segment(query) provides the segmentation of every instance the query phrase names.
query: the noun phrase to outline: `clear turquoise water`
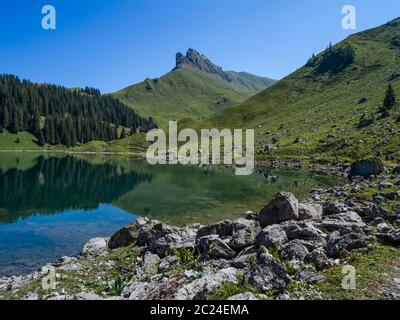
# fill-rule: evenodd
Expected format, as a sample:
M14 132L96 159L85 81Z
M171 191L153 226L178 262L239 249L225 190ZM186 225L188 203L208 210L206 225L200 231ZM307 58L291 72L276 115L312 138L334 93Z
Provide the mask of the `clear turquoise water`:
M55 261L65 255L77 255L86 241L93 237L110 236L124 225L140 216L145 216L176 225L188 224L193 222L208 223L227 218L235 218L241 216L247 210L258 210L280 190L290 191L300 198L306 195L311 188L318 188L336 185L338 181L328 176L306 173L271 170L267 168L258 168L254 175L246 177L235 176L231 168L220 167L158 166L152 167L143 161L119 156L73 156L22 154L0 154L0 275L14 275L29 272L37 269L48 262Z

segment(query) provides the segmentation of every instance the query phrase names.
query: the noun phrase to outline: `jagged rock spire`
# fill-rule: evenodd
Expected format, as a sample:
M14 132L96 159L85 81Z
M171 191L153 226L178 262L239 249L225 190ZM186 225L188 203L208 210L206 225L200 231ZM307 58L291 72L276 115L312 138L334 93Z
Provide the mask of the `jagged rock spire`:
M180 51L176 55L176 65L175 69L179 69L187 66L198 69L205 73L216 75L220 77L224 80L230 82L233 80L225 73L221 67L214 64L204 55L201 54L194 49L190 48L184 56Z

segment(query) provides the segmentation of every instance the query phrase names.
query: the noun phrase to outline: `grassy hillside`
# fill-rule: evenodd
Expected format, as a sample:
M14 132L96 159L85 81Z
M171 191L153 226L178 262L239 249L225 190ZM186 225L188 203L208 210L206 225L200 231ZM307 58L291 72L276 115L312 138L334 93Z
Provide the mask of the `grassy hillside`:
M20 132L17 134L12 134L5 130L0 134L0 150L38 150L42 149L37 143L37 138L31 134L26 132Z
M225 73L232 79L232 84L234 88L242 92L247 92L252 95L258 93L267 88L273 85L276 81L269 78L261 77L245 72L226 71Z
M165 126L169 120L176 120L186 118L198 119L212 114L223 109L232 104L240 102L248 98L251 94L236 91L231 87L229 83L222 80L205 74L199 71L189 68L184 68L175 70L158 79L148 80L133 86L123 89L113 95L118 98L124 103L133 108L143 115L152 116L160 126Z
M342 70L334 72L320 73L315 65L304 66L268 89L240 104L226 109L214 116L201 126L211 126L237 128L255 128L259 154L274 157L297 157L317 155L320 160L334 161L336 157L347 158L356 158L379 155L389 160L400 158L400 125L397 119L400 114L399 104L391 112L391 116L381 119L378 110L383 101L388 84L392 84L399 99L400 96L400 18L385 25L353 35L333 48L343 48L349 45L355 50L355 61ZM357 128L361 118L373 120L373 124L361 129ZM317 61L323 58L321 54L316 57ZM277 149L271 152L266 151L272 147Z
M161 127L165 127L170 120L178 120L188 118L195 120L200 120L214 113L222 110L229 106L243 101L274 83L274 80L260 77L246 73L227 72L232 79L232 82L226 81L217 76L203 72L194 67L185 66L174 70L162 77L157 79L148 79L141 83L126 88L113 95L118 98L124 103L138 111L143 116L153 117Z

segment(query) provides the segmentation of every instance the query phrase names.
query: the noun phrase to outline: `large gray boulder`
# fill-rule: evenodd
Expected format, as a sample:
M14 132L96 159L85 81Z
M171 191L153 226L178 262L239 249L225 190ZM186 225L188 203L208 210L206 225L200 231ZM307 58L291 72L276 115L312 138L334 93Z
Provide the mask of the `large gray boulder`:
M366 248L369 242L368 243L369 238L365 234L358 232L349 233L342 235L338 232L334 232L329 235L327 243L325 247L325 250L328 256L334 258L340 257L343 253L352 251L357 249Z
M285 266L276 259L267 253L261 253L258 257L256 266L255 264L246 274L244 279L245 284L263 292L267 292L271 290L275 290L281 292L285 289L291 280L290 276L289 276Z
M200 228L197 232L197 238L200 238L206 236L213 235L217 235L222 238L229 236L232 236L233 230L233 222L229 220L225 220L217 223L207 225Z
M91 257L98 256L106 252L107 252L107 243L109 239L110 238L94 238L90 240L84 245L82 252L82 256L87 257Z
M318 270L324 270L329 268L333 266L333 262L327 257L325 251L321 248L317 248L311 252L305 257L306 261L313 264Z
M140 218L126 225L121 229L114 234L110 239L108 243L108 249L114 249L128 246L131 244L136 242L143 226L144 225L150 222L150 220L146 218Z
M259 233L256 237L255 240L255 244L258 246L264 246L268 248L272 247L276 247L279 248L285 243L289 240L284 230L283 226L276 224L277 225L272 225L268 226L261 231Z
M257 259L257 255L260 249L254 246L252 246L246 248L242 251L231 261L231 265L236 268L240 269L249 268Z
M253 220L239 219L233 222L233 229L232 238L229 243L230 247L239 252L245 248L253 245L255 241L255 236L259 233L260 229L258 221Z
M197 279L190 283L186 284L179 289L174 298L174 300L192 300L205 299L208 293L212 292L220 287L222 283L227 282L234 284L238 284L238 277L241 273L237 269L233 268L226 268L213 272L206 272L201 278Z
M289 221L289 222L283 224L283 228L289 240L299 239L304 240L318 240L326 237L326 234L319 229L315 227L312 223L308 222L304 223L304 222Z
M284 260L291 262L295 264L299 263L303 261L307 255L309 253L307 248L303 245L301 241L297 240L294 240L287 243L282 247L281 256Z
M257 299L253 293L249 292L244 292L246 293L241 293L230 297L230 298L226 299L229 301L246 301L257 300Z
M302 220L306 220L310 219L317 220L322 218L323 208L320 204L312 202L308 202L304 203L300 203L299 206L299 219Z
M206 236L196 239L196 247L199 253L202 257L217 258L224 258L229 259L234 258L237 254L233 249L228 246L224 241L222 241L218 235L209 235L211 236Z
M279 192L261 211L258 216L259 221L262 227L274 224L278 224L285 221L293 219L298 219L299 215L299 202L293 194L286 192Z
M365 178L369 178L373 175L377 175L381 174L384 170L384 166L382 161L378 159L372 159L368 160L362 160L354 162L351 166L351 169L348 176L351 178L357 176L361 176Z
M400 229L392 229L385 233L378 234L377 236L383 243L396 246L400 245Z

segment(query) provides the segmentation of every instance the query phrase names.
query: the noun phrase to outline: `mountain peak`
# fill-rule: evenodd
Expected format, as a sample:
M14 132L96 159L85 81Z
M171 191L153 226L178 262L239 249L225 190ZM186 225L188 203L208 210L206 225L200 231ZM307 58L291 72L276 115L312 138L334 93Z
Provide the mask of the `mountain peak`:
M216 65L209 60L206 56L191 48L189 48L185 56L180 51L176 55L176 65L175 70L178 69L189 66L190 67L195 68L205 73L215 75L220 77L224 80L230 82L232 81L231 77L226 73L225 73L221 67Z

